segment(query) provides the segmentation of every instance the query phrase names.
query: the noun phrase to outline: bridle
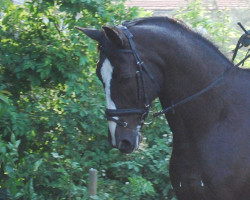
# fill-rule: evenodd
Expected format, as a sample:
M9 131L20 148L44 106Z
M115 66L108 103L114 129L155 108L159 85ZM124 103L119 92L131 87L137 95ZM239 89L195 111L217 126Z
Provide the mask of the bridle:
M143 76L143 72L154 82L158 89L158 94L161 89L159 85L153 76L147 68L144 63L141 59L136 49L135 44L133 40L133 36L126 26L120 25L118 27L124 32L129 42L131 49L121 49L118 51L125 53L132 53L135 59L137 68L136 70L136 74L138 93L138 99L144 101L144 108L137 108L115 109L106 109L106 117L108 121L112 121L123 127L129 127L128 122L122 121L118 118L121 116L134 115L141 115L141 125L143 125L148 114L150 109L151 105L149 101L145 86L145 77ZM177 107L190 101L203 94L218 84L231 72L238 67L230 67L229 69L224 71L224 73L213 82L206 87L192 95L166 108L161 111L154 113L153 116L156 117L162 114L164 114L172 110Z
M133 36L126 26L124 26L120 25L119 27L125 34L129 42L130 46L131 49L121 49L118 51L125 53L130 53L134 56L136 63L137 68L136 69L137 88L138 92L138 100L140 101L144 101L144 106L143 108L139 108L117 109L106 109L106 116L107 120L115 122L119 125L123 127L128 127L128 122L121 121L118 117L122 116L133 115L140 115L141 117L140 121L141 125L143 125L145 120L148 115L151 106L148 97L145 86L145 78L143 75L143 71L157 86L159 90L160 88L157 82L151 73L149 72L144 63L137 52L134 41L133 40Z

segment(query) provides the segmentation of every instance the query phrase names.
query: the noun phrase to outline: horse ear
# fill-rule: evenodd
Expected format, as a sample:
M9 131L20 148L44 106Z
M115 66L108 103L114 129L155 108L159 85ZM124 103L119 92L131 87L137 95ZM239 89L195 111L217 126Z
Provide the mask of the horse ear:
M101 38L102 38L103 32L99 30L91 29L83 28L75 26L75 28L81 31L85 34L92 39L96 40L96 41L100 42Z
M105 26L102 27L105 33L105 34L109 40L116 44L117 46L122 47L124 44L124 38L122 33L117 30L116 29Z

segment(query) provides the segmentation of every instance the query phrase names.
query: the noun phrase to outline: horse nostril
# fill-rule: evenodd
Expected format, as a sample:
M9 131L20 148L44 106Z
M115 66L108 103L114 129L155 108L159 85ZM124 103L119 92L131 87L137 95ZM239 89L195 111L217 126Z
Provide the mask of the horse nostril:
M127 140L122 140L119 144L119 149L125 149L131 146L130 142Z
M123 140L119 143L118 148L122 153L131 153L133 151L132 144L127 140Z

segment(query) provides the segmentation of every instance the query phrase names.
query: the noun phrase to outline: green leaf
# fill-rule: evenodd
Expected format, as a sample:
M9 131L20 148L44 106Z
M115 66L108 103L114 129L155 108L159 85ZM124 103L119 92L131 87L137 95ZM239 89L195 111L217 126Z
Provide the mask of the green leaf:
M14 171L13 167L12 167L8 165L5 167L6 172L9 174L13 173Z
M59 158L64 158L64 155L60 155L56 152L52 152L51 154L54 158L59 159L57 158L61 159Z
M40 160L39 158L39 160L35 162L34 167L34 171L37 171L39 167L40 167L44 160L43 159L42 157Z

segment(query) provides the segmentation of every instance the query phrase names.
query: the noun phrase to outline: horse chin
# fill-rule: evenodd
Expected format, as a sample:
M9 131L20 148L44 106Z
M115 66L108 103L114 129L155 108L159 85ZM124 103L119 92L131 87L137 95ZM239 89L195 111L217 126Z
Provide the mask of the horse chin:
M134 152L135 148L130 148L132 149L128 148L124 148L120 146L122 145L118 146L114 146L110 140L109 144L110 142L111 147L117 149L122 153L126 154L130 154Z
M133 153L134 149L130 150L123 150L119 149L120 152L124 154L129 154Z

